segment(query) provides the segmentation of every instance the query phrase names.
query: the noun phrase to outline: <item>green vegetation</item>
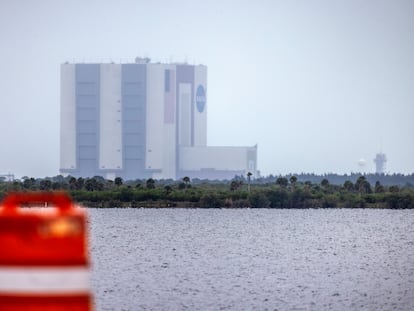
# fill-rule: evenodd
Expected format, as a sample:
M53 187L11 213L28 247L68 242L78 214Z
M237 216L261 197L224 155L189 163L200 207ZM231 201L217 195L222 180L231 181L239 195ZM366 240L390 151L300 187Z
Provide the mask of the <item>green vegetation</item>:
M405 185L387 185L378 180L371 184L372 176L359 175L346 180L341 184L332 184L326 176L319 176L319 182L303 181L303 176L288 175L276 177L268 182L263 179L250 180L250 176L240 176L231 181L213 181L191 180L188 176L179 181L169 180L158 181L151 178L147 180L125 181L118 177L113 181L97 176L90 178L81 178L57 176L52 178L37 179L25 177L13 182L0 181L0 198L12 191L46 191L63 190L68 192L74 200L86 206L93 207L190 207L213 208L357 208L378 208L409 209L414 208L414 188L409 181L405 180Z

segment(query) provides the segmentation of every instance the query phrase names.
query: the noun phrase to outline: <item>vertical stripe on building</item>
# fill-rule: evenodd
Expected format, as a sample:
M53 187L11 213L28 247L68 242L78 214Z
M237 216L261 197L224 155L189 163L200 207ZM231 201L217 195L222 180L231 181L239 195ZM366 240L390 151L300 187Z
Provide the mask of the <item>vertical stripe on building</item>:
M122 169L122 115L121 92L121 64L101 64L100 85L100 113L99 158L99 169L108 174L113 173L114 171Z
M75 82L75 65L71 64L61 64L61 109L60 120L61 124L60 135L60 168L62 172L71 172L76 170L77 157L76 156L76 109Z
M76 101L76 138L77 160L77 169L85 175L93 176L97 173L98 167L99 117L100 93L100 64L77 64L75 71L75 79L76 83L75 87Z
M168 124L172 124L176 121L174 119L175 113L175 78L174 71L169 69L168 69L166 70L165 71L165 77L164 100L164 123Z
M121 77L122 111L122 130L124 178L129 178L134 179L138 176L145 177L145 147L146 143L145 139L146 121L146 65L142 64L123 64Z
M179 144L180 138L179 140L180 135L179 128L181 123L180 114L180 100L179 95L180 97L179 88L181 83L189 83L193 85L194 79L194 67L186 65L177 65L176 68L176 125L177 123L176 132L176 139L177 143L176 154L176 164L177 176L180 169L179 165L180 161L179 157L180 155ZM193 93L190 100L193 101ZM193 90L193 87L190 88Z

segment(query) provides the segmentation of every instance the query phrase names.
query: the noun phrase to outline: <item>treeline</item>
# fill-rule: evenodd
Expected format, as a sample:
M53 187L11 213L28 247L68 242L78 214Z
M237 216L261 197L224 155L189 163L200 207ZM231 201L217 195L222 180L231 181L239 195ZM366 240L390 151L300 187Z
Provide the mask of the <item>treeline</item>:
M375 174L371 173L367 174L355 173L341 175L330 173L319 175L311 173L303 173L299 174L290 174L283 177L289 178L293 176L297 177L298 181L301 182L309 181L313 183L319 183L326 178L332 184L337 185L341 185L348 181L355 183L360 176L364 176L369 183L374 184L378 181L383 185L390 186L395 185L407 187L414 187L414 174L410 174L406 175L402 174ZM279 176L269 175L270 176L261 177L255 180L255 183L274 183Z
M232 208L366 208L382 208L405 209L414 208L414 190L413 186L385 185L378 180L372 183L362 174L355 181L347 180L341 185L331 183L327 178L323 178L320 182L300 181L296 175L276 177L273 182L254 182L249 186L245 178L239 177L227 182L212 182L195 180L185 177L181 181L167 180L158 181L153 179L129 181L124 182L121 178L117 177L114 181L97 176L90 178L80 178L59 176L41 179L25 178L11 182L0 181L0 197L11 191L46 191L63 190L68 192L75 201L89 207L171 207Z

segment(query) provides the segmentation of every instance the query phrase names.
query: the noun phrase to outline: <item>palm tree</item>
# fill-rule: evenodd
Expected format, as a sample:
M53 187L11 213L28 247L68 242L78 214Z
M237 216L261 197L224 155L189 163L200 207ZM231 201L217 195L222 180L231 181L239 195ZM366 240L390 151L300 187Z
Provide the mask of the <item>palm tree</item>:
M120 177L116 177L114 181L115 185L119 187L120 186L123 184L123 179Z
M347 180L345 181L343 186L346 191L350 192L354 189L354 185L353 184L350 180Z
M381 185L380 181L376 181L375 186L375 193L381 193L385 192L385 190L383 186Z
M278 177L276 181L276 184L283 188L286 188L288 184L288 179L284 177Z
M52 186L52 184L51 180L47 179L44 179L40 181L40 190L44 190L48 191L51 190Z
M82 190L84 188L85 184L85 179L81 177L80 176L77 180L76 185L77 190Z
M74 190L77 189L77 179L74 177L70 177L69 182L69 188L70 190Z
M297 181L297 177L293 175L290 177L290 182L291 184L295 184Z
M321 182L322 183L320 183L322 187L326 188L329 187L329 183L330 184L328 180L329 179L324 178Z
M254 175L250 172L247 173L248 187L248 191L250 194L250 186L251 176Z
M96 180L92 178L87 178L85 182L85 189L88 191L92 191L96 190Z
M359 176L355 184L355 187L359 192L361 196L364 193L371 193L371 186L369 182L367 181L365 176Z
M185 176L185 178L184 176L182 180L186 186L186 188L188 188L191 180L190 179L188 176Z
M289 180L290 180L290 182L292 186L293 190L295 190L296 183L297 181L297 177L293 175L292 175Z
M332 193L332 188L328 179L324 178L320 183L321 187L322 187L324 192L327 193Z
M167 195L171 193L173 190L173 189L170 185L166 185L164 188L165 191Z
M154 189L155 187L155 183L154 179L150 178L146 181L146 187L149 189Z
M239 189L242 185L242 181L234 180L232 181L231 181L230 185L230 189L231 191L235 191Z

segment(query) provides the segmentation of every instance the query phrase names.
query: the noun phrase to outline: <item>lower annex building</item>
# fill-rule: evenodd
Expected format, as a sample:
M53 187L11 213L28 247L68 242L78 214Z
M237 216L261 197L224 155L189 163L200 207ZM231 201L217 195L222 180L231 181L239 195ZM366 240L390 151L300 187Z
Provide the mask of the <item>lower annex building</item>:
M244 175L250 172L257 177L257 146L241 147L207 146L207 66L201 65L151 63L148 58L136 58L135 62L119 64L111 63L65 63L61 65L61 108L60 173L79 177L90 177L98 175L110 179L121 177L128 180L149 178L160 179L177 179L187 176L191 178L210 179L230 179L237 175Z

